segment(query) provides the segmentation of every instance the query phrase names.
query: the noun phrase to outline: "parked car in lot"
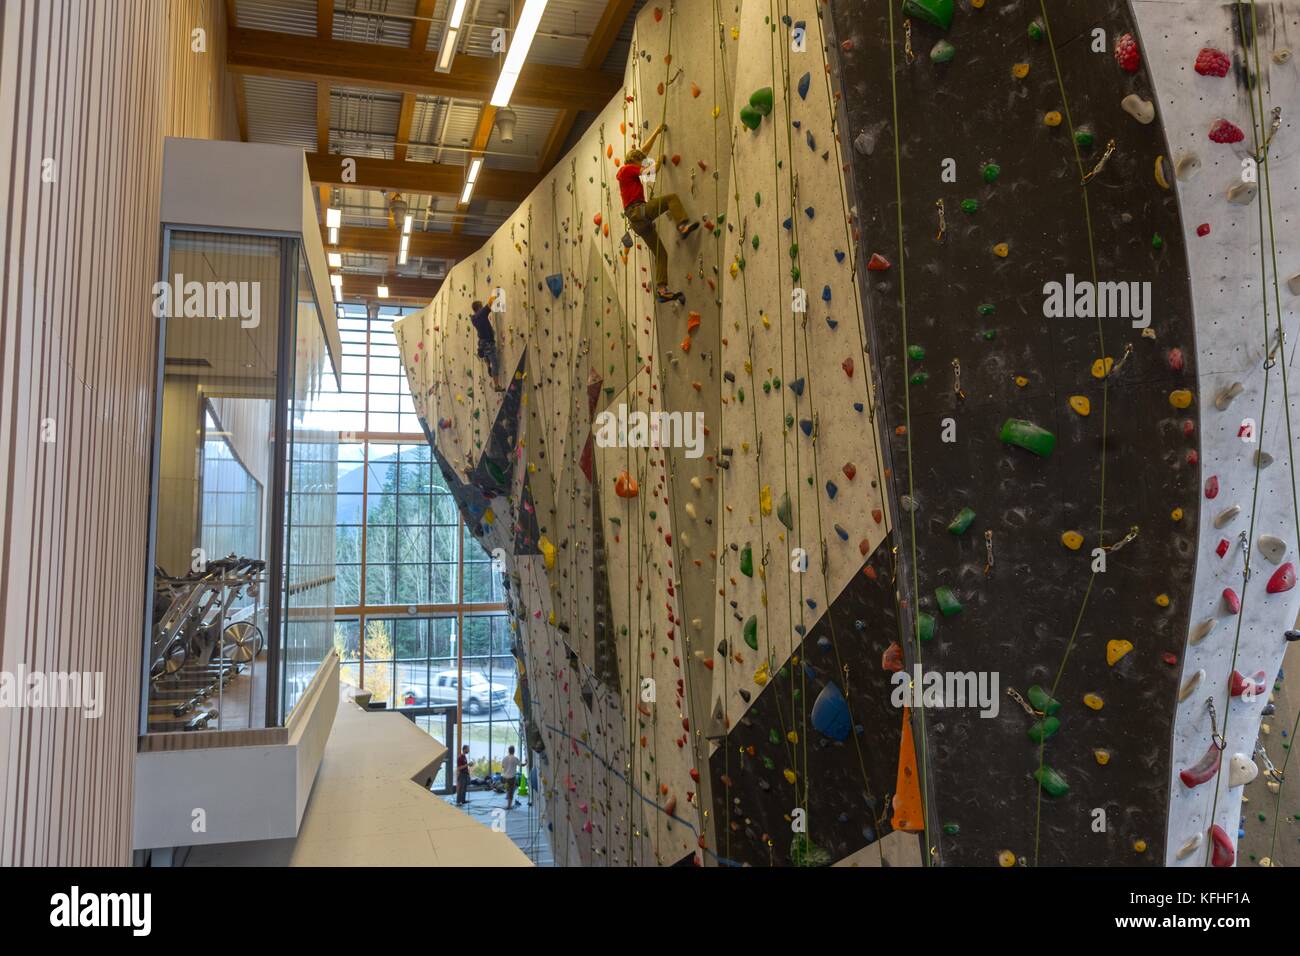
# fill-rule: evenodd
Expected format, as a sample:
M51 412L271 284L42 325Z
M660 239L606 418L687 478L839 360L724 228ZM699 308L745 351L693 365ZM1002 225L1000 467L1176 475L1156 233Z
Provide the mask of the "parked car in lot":
M463 675L464 684L462 701L465 712L471 716L505 707L509 699L509 691L505 686L495 683L490 683L480 674L471 672ZM456 704L458 696L458 678L456 670L444 670L431 675L429 692L426 698L422 688L410 687L404 689L398 698L401 706Z

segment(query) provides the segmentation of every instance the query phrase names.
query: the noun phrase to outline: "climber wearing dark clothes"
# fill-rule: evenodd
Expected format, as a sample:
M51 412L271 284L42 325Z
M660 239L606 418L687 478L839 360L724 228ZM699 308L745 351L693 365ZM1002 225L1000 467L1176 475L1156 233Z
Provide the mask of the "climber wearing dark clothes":
M642 147L629 150L617 174L623 206L631 229L647 244L654 260L654 280L657 301L664 302L682 298L680 292L670 291L667 285L667 253L656 229L655 220L666 212L673 217L679 237L686 238L700 226L699 222L690 219L677 195L670 193L647 200L640 177L643 171L643 164L656 139L666 128L662 123L650 136Z
M498 356L495 343L495 335L490 316L492 303L495 299L495 291L485 303L476 300L472 304L471 322L478 333L478 344L477 355L487 361L489 372L495 384L498 376Z

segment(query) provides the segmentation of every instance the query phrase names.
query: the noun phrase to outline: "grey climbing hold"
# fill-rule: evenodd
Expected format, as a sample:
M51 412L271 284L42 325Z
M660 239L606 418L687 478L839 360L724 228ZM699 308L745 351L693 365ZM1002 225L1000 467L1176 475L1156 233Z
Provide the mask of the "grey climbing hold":
M1257 544L1262 555L1275 565L1280 564L1287 551L1287 544L1282 538L1269 534L1263 534L1258 539Z
M1181 181L1191 181L1201 169L1202 163L1198 155L1194 153L1185 153L1180 156L1175 165L1175 171L1177 178Z
M1230 187L1227 193L1227 198L1230 203L1241 205L1250 205L1258 195L1258 184L1253 182L1239 182Z
M1254 462L1258 468L1262 469L1267 467L1273 463L1274 459L1272 455L1260 449L1255 451Z
M1227 409L1234 399L1244 391L1244 386L1239 382L1234 382L1233 384L1219 393L1215 400L1215 405L1218 410L1222 411Z
M1297 274L1290 277L1287 281L1288 288L1293 295L1300 296L1300 273Z
M1234 504L1228 508L1219 513L1214 520L1215 527L1220 529L1233 521L1241 511L1240 506Z
M1154 120L1156 113L1153 103L1135 94L1130 94L1122 100L1121 105L1125 112L1144 125L1150 124Z
M1206 618L1197 624L1191 631L1189 635L1189 642L1193 645L1199 644L1213 629L1217 621L1212 618Z

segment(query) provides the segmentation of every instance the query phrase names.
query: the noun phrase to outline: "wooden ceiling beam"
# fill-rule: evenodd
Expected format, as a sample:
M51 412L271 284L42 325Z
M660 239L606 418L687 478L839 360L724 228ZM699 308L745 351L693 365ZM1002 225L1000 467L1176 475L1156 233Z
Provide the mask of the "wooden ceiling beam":
M345 181L343 172L345 156L308 153L306 157L312 181L318 184L425 194L459 196L464 186L465 168L458 165L404 162L355 156L355 181ZM475 188L475 197L510 201L522 201L540 181L536 173L484 168L480 173Z
M437 54L357 42L297 36L278 32L234 28L228 32L227 67L231 73L334 83L406 93L488 101L500 73L496 57L459 56L454 70L445 74L436 73ZM529 63L524 66L511 101L519 105L584 110L600 110L621 87L622 77L597 70Z
M389 303L396 301L414 302L423 305L432 300L442 285L443 279L432 279L390 276L386 278L373 275L343 273L342 298L372 300ZM377 288L381 282L388 287L389 293L387 299L378 299Z
M394 149L394 159L398 161L406 161L416 101L415 93L403 93ZM417 19L413 21L409 46L411 50L423 52L427 45L437 0L419 0L415 12Z
M327 252L359 253L396 256L400 240L400 231L392 229L352 226L342 226L339 231L339 243L335 246L328 245L328 230L322 230L322 238ZM449 233L412 231L407 254L412 257L459 260L476 251L482 246L484 239L480 236L453 236Z

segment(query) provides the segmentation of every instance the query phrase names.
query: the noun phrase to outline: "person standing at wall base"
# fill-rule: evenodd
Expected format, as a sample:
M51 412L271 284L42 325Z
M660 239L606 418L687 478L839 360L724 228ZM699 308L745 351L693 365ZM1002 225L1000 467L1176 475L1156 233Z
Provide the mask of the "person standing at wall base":
M470 778L470 771L468 757L470 745L463 745L461 752L457 759L456 805L463 805L467 803L467 789Z
M502 774L504 781L507 800L506 805L507 809L512 808L517 786L517 773L521 762L515 753L515 747L510 745L506 756L502 759Z

